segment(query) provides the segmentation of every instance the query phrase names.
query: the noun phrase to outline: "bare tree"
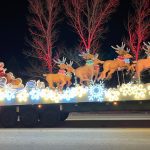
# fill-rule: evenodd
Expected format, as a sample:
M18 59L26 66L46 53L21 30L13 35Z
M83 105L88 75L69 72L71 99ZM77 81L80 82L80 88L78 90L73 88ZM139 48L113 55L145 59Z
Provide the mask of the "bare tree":
M127 42L130 47L132 51L135 56L135 59L138 60L139 56L140 49L141 51L142 49L142 45L143 41L147 40L150 36L150 0L132 0L132 3L134 11L129 13L127 27L129 38L128 37Z
M29 7L30 15L28 19L29 29L31 37L31 40L28 40L28 41L32 48L33 49L29 51L25 51L25 54L32 57L38 58L44 66L45 67L47 68L49 72L52 72L52 70L55 64L53 63L53 59L52 59L54 56L53 50L56 39L57 36L55 27L59 20L57 17L59 13L60 9L59 4L59 0L28 0L29 4ZM58 52L57 55L54 57L58 57Z
M83 61L82 57L79 57L79 53L78 48L73 48L68 51L68 49L64 48L62 52L63 56L67 58L69 61L73 61L73 65L76 65L78 67L83 65Z
M33 60L29 62L30 66L31 67L26 67L24 72L22 73L25 75L31 78L32 76L32 78L37 77L38 77L42 78L44 73L47 71L46 68L41 66L40 62L35 59L36 60Z
M94 53L96 52L99 46L99 38L102 37L103 37L103 33L105 32L105 28L104 26L105 24L108 20L109 16L113 13L119 2L119 0L64 0L64 4L67 15L69 16L71 21L70 21L72 28L73 26L75 30L79 36L81 40L81 44L79 45L83 45L84 49L89 50L89 49Z

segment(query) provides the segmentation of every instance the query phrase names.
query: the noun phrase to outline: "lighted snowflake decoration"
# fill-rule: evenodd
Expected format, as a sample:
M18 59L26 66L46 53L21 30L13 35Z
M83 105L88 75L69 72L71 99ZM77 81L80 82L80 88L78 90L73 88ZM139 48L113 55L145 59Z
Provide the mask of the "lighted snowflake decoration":
M29 93L30 96L32 100L39 100L40 98L40 89L32 89Z
M102 102L104 99L104 94L105 90L104 85L103 83L99 83L101 84L91 85L89 87L89 91L88 89L89 95L88 94L89 101L98 101Z
M46 89L42 89L40 95L42 99L46 101L51 99L52 96L53 98L53 94L54 92L48 88L44 88Z
M150 85L148 85L147 89L150 96Z
M58 92L55 92L53 97L54 98L50 99L56 103L59 103L60 102L62 98L62 94Z
M4 88L6 86L7 80L5 77L0 77L0 88Z
M73 91L75 95L76 93L76 96L80 98L84 96L87 92L87 88L86 87L77 85L78 86L74 87Z
M16 97L19 103L20 102L27 102L28 101L29 93L25 90L21 90L23 91L19 91L16 96Z
M136 84L138 85L134 85L132 88L135 100L136 99L142 99L146 97L146 90L142 84Z
M131 96L133 93L132 86L134 85L132 83L128 83L126 84L122 84L120 88L119 87L120 94L121 92L123 96Z
M16 95L15 91L11 90L7 90L5 93L5 96L8 101L12 101L11 100L15 99L15 93Z
M77 96L77 88L75 87L71 87L73 88L67 88L67 89L63 91L62 98L63 99L69 101Z
M5 90L2 88L0 88L0 101L6 100L5 99L6 95L5 94Z
M105 98L109 101L118 101L120 96L120 92L116 89L115 88L112 88L108 89L105 93Z
M60 93L56 90L55 91L48 88L43 89L41 91L41 95L40 93L41 98L45 101L52 101L56 103L60 102L60 101L62 98L62 94Z
M36 84L37 84L35 80L31 80L27 82L25 86L27 90L28 89L36 88Z

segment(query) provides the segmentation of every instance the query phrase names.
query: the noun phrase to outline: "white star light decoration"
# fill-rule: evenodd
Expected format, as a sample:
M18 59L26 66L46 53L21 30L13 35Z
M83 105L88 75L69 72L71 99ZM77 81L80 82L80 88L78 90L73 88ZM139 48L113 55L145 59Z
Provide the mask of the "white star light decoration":
M89 101L95 101L102 102L104 100L104 96L105 90L103 82L100 82L100 84L90 85L89 87L89 91L88 89L89 96L88 94Z

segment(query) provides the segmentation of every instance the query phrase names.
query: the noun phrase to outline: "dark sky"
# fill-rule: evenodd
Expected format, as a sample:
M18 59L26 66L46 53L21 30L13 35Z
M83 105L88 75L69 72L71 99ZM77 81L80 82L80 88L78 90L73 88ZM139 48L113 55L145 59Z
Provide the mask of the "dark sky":
M3 60L7 61L10 57L14 55L15 56L19 55L19 52L21 55L21 52L24 46L24 38L27 31L26 21L27 9L27 2L24 0L16 0L10 1L12 0L6 0L8 1L3 0L0 5L0 56L1 56L0 60Z
M7 65L9 65L9 67L11 67L9 62L11 62L11 58L13 61L13 57L15 57L17 61L22 68L26 65L25 61L25 57L22 53L23 49L27 48L26 47L25 42L25 36L27 35L28 31L26 17L28 15L27 0L0 0L2 1L0 5L0 61L4 61L6 65L7 68L9 69ZM107 34L105 35L105 39L103 42L102 49L110 49L110 45L112 44L116 44L121 42L121 39L125 33L125 30L123 24L125 21L128 13L128 9L130 6L130 0L120 0L120 6L118 7L116 12L112 15L111 19L108 23L109 30ZM60 25L60 31L59 41L61 41L63 36L63 38L67 44L69 40L70 46L74 44L75 37L71 30L70 30L69 26L64 25L65 23L61 24ZM107 57L107 52L103 54ZM13 65L15 64L10 64Z

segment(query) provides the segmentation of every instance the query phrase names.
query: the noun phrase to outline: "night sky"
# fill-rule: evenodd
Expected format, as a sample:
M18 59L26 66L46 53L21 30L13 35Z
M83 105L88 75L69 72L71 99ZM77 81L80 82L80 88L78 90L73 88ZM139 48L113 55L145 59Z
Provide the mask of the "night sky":
M12 64L12 61L13 63L15 58L17 62L17 63L21 64L20 66L24 65L23 64L22 61L24 58L24 54L23 56L22 52L25 47L25 42L24 40L28 29L27 28L27 23L26 18L28 10L27 9L27 1L23 0L12 0L14 1L8 0L10 1L5 1L1 2L0 7L0 57L1 55L0 60L1 61L5 62L5 67L8 68L8 72L10 69L13 73L13 70L11 69L15 69L16 65L16 63Z
M27 22L26 18L28 14L28 5L27 0L14 0L4 1L4 0L1 2L0 9L0 61L4 61L6 65L6 69L7 68L13 72L15 72L18 64L19 68L23 70L28 65L26 57L22 52L26 47L25 37L26 37L28 33L28 29ZM102 43L102 47L101 48L103 52L102 56L104 59L110 57L110 53L108 56L108 52L114 53L113 52L113 51L110 47L111 44L119 44L126 33L124 26L125 21L126 23L129 7L131 7L130 0L120 0L120 4L116 11L111 17L107 25L109 29ZM64 20L63 22L59 24L59 37L58 41L62 41L63 38L66 47L73 46L75 46L77 36L75 34L67 24ZM15 59L16 63L13 63ZM69 43L69 45L66 44Z

